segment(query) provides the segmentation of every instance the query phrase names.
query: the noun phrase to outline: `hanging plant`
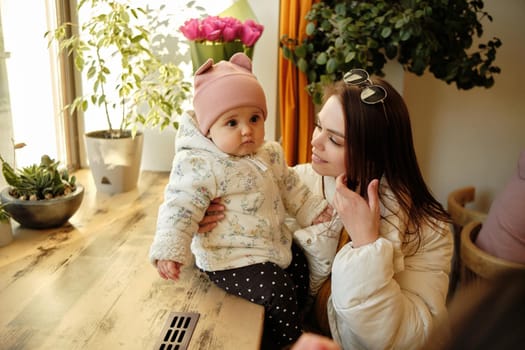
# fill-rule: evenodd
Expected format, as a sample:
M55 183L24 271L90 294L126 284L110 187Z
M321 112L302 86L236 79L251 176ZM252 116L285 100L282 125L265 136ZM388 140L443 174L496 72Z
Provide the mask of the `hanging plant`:
M501 45L500 39L496 38L477 45L477 49L473 48L475 37L481 37L483 33L482 20L492 21L492 17L483 10L483 1L454 0L448 1L400 0L396 1L325 1L314 4L307 15L306 38L301 42L287 36L281 37L281 47L284 57L292 61L308 78L308 92L313 98L314 103L321 103L323 85L341 79L344 72L354 68L364 68L377 75L384 76L383 68L387 60L397 59L407 71L421 75L428 69L437 78L450 84L455 83L458 89L470 89L477 86L488 88L494 84L494 74L500 73L500 68L493 64L496 57L496 51Z

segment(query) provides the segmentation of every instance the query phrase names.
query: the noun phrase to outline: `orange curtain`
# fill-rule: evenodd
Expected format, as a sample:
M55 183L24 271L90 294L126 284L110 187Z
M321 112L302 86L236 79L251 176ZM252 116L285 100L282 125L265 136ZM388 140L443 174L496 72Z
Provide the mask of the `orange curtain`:
M313 129L314 117L314 107L311 98L306 91L307 79L306 75L298 70L292 62L284 58L281 51L279 51L279 77L278 82L279 106L282 140L285 156L290 166L301 163L311 162L311 147L310 142ZM301 42L305 35L306 21L305 17L315 0L292 0L280 2L280 22L279 37L286 36L297 39Z

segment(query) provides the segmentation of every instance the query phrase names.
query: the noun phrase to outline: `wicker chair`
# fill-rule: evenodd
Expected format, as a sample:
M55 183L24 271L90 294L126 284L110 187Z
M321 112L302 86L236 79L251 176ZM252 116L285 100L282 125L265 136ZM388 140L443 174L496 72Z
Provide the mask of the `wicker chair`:
M491 280L503 272L518 270L525 271L525 265L500 258L492 255L479 248L475 243L476 238L483 224L478 221L473 221L465 225L461 232L460 254L462 265L460 277L460 285L463 286L481 280Z
M476 210L465 208L466 204L474 201L475 197L475 188L469 185L468 187L460 188L453 191L449 194L447 199L448 211L452 218L454 229L454 233L459 236L463 226L472 221L478 221L483 222L486 218L487 214Z
M453 221L454 245L454 251L451 269L449 291L449 299L452 297L458 285L461 268L460 251L461 232L462 228L470 222L475 221L484 222L487 215L486 213L467 208L466 209L466 204L474 201L475 197L475 188L471 186L455 189L448 195L447 204L447 209Z

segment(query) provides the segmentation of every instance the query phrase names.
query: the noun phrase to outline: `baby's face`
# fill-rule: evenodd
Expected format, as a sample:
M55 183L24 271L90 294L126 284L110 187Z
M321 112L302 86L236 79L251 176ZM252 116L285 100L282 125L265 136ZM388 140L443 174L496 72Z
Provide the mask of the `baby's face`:
M238 156L243 156L255 153L260 146L264 143L265 134L264 123L264 115L261 109L254 107L238 107L223 113L211 127L207 136L215 143L220 150L231 155Z

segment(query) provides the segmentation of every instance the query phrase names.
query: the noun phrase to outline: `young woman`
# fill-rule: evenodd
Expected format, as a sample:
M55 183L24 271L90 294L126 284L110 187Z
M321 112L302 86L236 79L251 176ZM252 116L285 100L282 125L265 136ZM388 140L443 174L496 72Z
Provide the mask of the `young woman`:
M324 104L319 114L312 141L312 163L295 167L303 180L313 191L322 194L333 205L344 225L343 236L349 240L337 253L332 266L331 293L326 303L332 338L344 349L418 349L424 344L438 319L446 314L446 299L453 244L448 215L442 206L431 194L422 177L414 150L408 110L402 98L389 83L381 79L371 79L365 70L356 69L347 73L344 79L326 91ZM218 216L210 215L202 224L201 231L211 227ZM213 206L210 211L220 211L221 206Z

